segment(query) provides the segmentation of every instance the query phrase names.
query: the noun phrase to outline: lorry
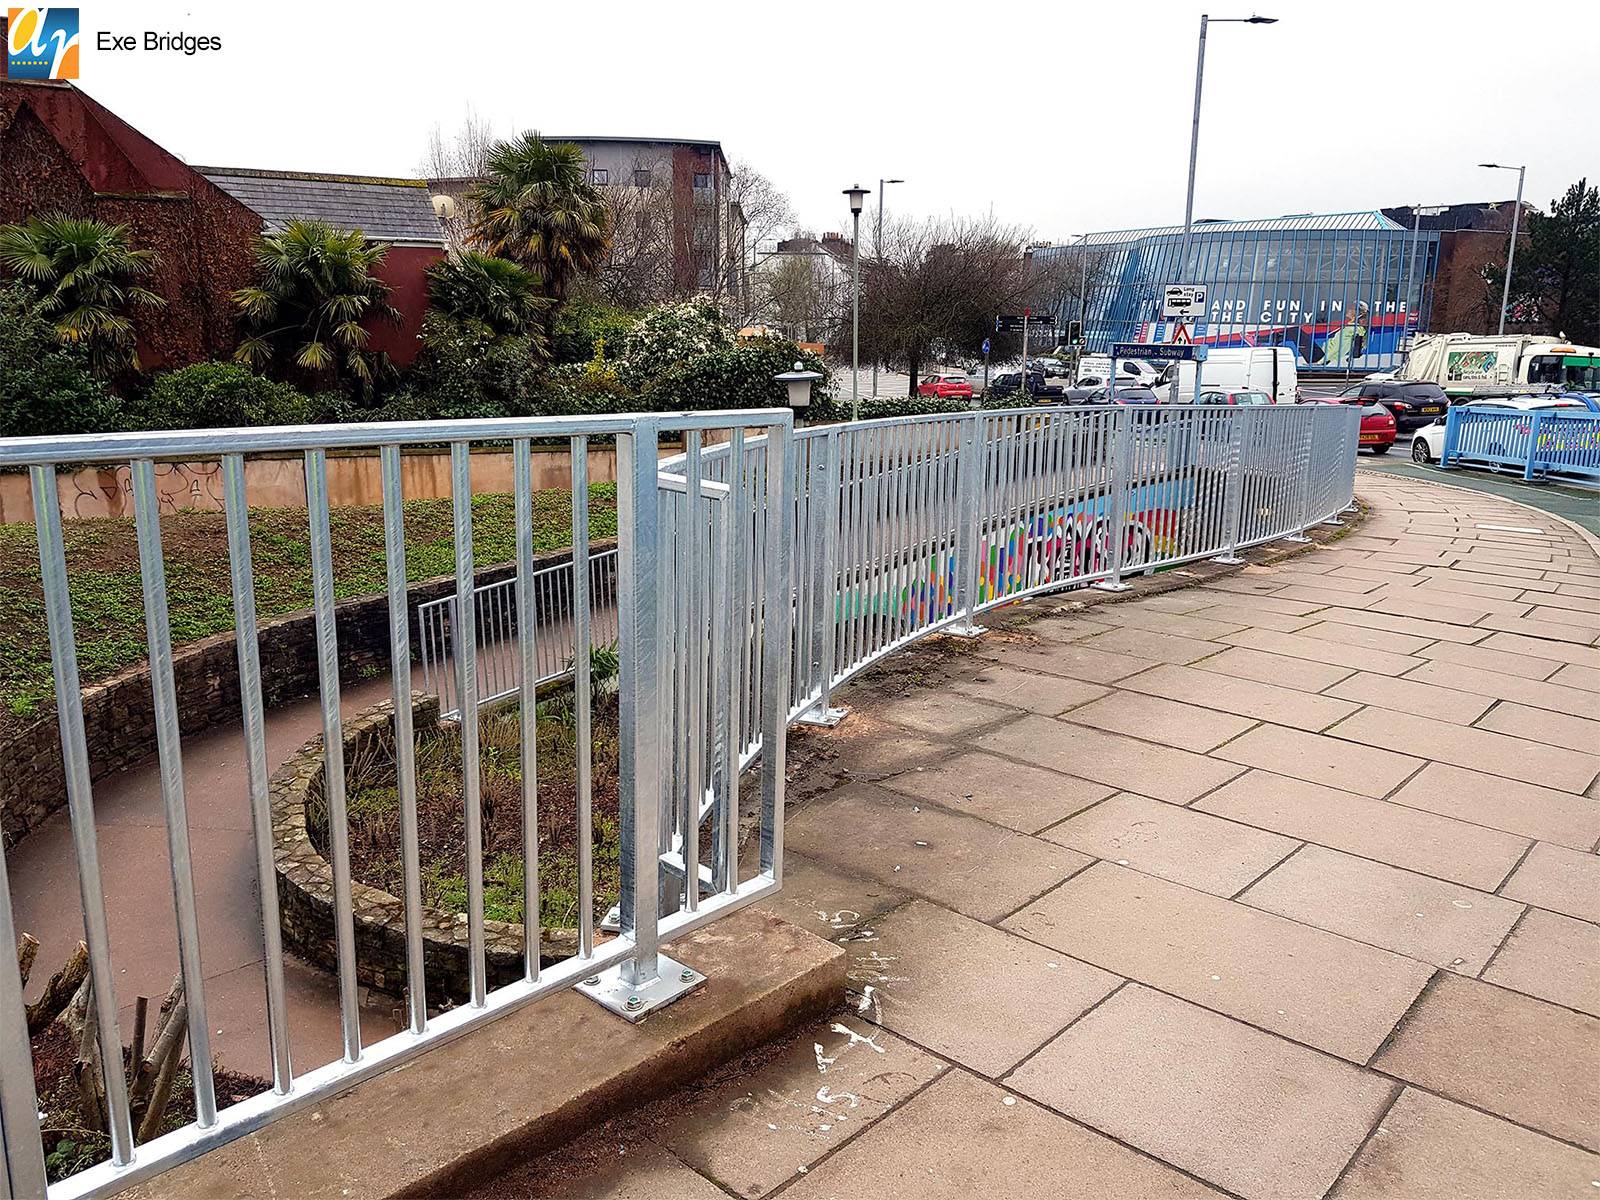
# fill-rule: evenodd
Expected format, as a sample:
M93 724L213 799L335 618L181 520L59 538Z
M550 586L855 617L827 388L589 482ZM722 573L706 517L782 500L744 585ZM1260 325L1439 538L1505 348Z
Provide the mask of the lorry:
M1438 383L1452 399L1505 393L1508 389L1551 386L1568 391L1600 391L1600 350L1545 335L1479 335L1452 333L1418 337L1397 377L1402 380Z
M1261 346L1257 347L1210 347L1198 371L1202 389L1258 390L1268 393L1275 404L1294 404L1299 395L1297 366L1293 348L1286 346ZM1181 361L1169 365L1169 373L1162 383L1171 382L1173 367L1178 381L1177 400L1181 403L1193 403L1197 364L1193 361Z

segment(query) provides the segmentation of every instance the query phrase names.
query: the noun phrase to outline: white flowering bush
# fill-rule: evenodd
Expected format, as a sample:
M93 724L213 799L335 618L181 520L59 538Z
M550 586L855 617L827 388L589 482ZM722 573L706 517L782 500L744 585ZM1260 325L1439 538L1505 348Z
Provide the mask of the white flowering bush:
M726 349L732 344L732 334L723 321L714 301L707 297L698 297L687 301L657 305L643 316L623 339L618 376L631 387L643 389L676 367L699 357Z

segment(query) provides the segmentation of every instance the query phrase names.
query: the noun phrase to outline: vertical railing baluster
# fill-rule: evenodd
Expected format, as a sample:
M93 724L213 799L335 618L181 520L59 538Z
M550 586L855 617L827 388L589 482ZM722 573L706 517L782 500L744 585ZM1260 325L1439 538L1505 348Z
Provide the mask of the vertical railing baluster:
M538 730L537 717L538 659L538 613L535 590L533 506L534 496L530 439L520 437L512 442L515 552L515 625L519 686L519 713L523 863L524 979L530 983L537 982L540 970L542 925L541 916L538 825ZM587 582L587 555L580 566L576 536L573 551L574 580L581 573ZM586 804L581 788L575 798L580 815ZM575 490L572 499L575 514L581 501Z
M770 521L775 513L778 526L770 531L765 581L766 595L762 641L763 658L761 822L760 870L778 884L782 884L785 774L788 711L786 682L790 671L789 604L793 540L793 512L787 501L787 487L793 476L795 454L791 415L785 413L780 422L769 425L766 446L766 503Z
M167 835L177 929L180 970L189 1018L187 1027L197 1124L204 1129L216 1123L216 1107L205 993L182 766L180 719L173 677L171 635L153 461L139 458L131 464L133 498L151 682L160 783Z
M225 505L245 753L246 784L250 807L264 950L263 965L266 996L269 1052L273 1069L273 1090L282 1096L291 1092L293 1076L287 1025L287 1003L269 792L270 767L267 758L257 616L243 456L231 453L222 457Z
M579 954L590 958L594 947L594 908L592 852L592 702L590 529L587 437L577 436L570 441L570 487L572 514L572 551L571 626L573 633L574 657L573 687L576 716L576 790Z
M974 623L977 575L980 569L981 525L979 507L979 495L983 482L987 438L982 436L984 417L981 413L963 417L956 464L957 470L956 587L955 608L960 618L946 631L958 635L976 636L981 630Z
M321 712L325 752L323 791L328 821L327 836L334 887L333 911L344 1060L353 1064L361 1058L356 954L348 828L340 681L325 450L315 449L304 452Z
M4 948L0 963L0 1133L3 1137L4 1163L0 1165L0 1195L22 1200L45 1197L47 1175L40 1133L40 1116L19 966L12 949L18 946L5 853L0 853L0 947Z
M1102 590L1121 591L1129 586L1122 581L1127 535L1128 497L1132 487L1134 430L1132 411L1123 405L1113 409L1114 425L1114 464L1107 497L1110 568L1108 577L1093 586Z
M470 442L451 443L453 539L456 563L456 600L458 615L456 651L461 737L461 758L467 897L469 999L474 1008L484 1006L486 993L486 965L484 931L484 896L478 696L477 625L473 539Z
M709 586L706 539L709 531L703 510L702 463L702 433L697 429L686 433L685 450L687 529L690 542L686 559L689 581L686 598L688 615L687 640L688 657L683 704L688 723L685 802L680 819L685 906L691 913L699 908L699 816L705 789L704 759L702 752L706 728L704 628L708 613L707 594ZM785 717L787 721L789 680L787 671L782 680L785 697Z

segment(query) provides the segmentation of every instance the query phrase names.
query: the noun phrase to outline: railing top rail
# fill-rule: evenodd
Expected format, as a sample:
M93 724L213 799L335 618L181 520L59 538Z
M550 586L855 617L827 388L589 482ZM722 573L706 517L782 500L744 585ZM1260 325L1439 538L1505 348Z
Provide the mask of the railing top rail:
M205 430L180 430L15 438L0 441L0 466L23 466L45 463L86 463L184 457L214 458L220 455L395 445L400 446L482 440L624 434L633 431L643 419L654 419L658 431L789 425L793 418L790 409L772 408L681 413L648 413L258 427Z

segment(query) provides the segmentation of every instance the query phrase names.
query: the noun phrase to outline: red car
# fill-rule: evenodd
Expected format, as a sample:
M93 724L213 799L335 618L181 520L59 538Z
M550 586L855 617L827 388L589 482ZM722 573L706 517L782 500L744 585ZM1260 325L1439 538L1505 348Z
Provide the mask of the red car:
M1358 446L1370 449L1376 455L1386 454L1395 443L1397 436L1396 420L1390 411L1382 405L1357 398L1316 396L1303 398L1296 403L1353 404L1360 408L1361 416Z
M952 373L938 373L925 377L919 384L917 390L918 396L971 400L974 394L972 387L965 375Z

